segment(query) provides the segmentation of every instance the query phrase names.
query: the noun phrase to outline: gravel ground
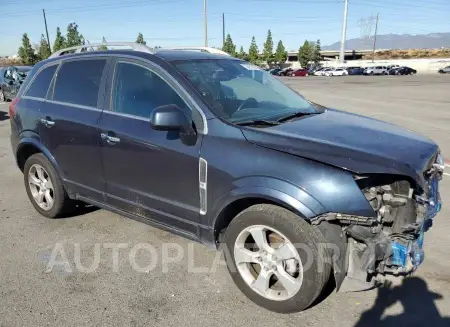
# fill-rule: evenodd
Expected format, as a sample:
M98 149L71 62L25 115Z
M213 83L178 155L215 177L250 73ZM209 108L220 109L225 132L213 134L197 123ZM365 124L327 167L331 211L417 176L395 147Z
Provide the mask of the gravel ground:
M290 315L280 315L261 309L247 300L233 284L219 255L203 246L126 218L101 210L89 210L78 216L57 220L45 219L36 213L27 199L23 184L23 177L15 165L9 142L9 124L6 104L0 104L0 265L0 326L197 326L359 326L450 326L450 240L448 236L450 208L446 203L450 196L450 177L446 177L440 185L444 206L433 227L426 235L426 261L414 276L393 290L373 291L358 293L333 293L319 304L302 313ZM447 93L450 88L450 76L419 75L402 77L284 78L286 83L297 89L310 99L319 103L387 120L426 135L437 141L445 153L450 154L450 100ZM143 267L149 264L149 251L135 251L138 244L149 244L156 253L157 263L151 272L136 271L132 265ZM57 249L61 262L66 257L70 267L56 266L50 272L47 264ZM119 250L116 268L111 243L127 247ZM162 261L163 253L168 253L174 262ZM192 272L192 261L196 267L201 272ZM177 254L186 254L179 261Z

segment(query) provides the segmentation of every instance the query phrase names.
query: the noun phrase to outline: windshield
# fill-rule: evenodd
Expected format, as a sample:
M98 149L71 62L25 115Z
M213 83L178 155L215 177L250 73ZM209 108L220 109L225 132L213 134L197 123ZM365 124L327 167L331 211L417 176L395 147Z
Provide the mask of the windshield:
M175 67L188 79L218 116L232 123L237 123L252 120L278 120L296 114L303 113L307 114L319 112L307 100L292 90L270 74L258 67L242 61L218 59L219 60L199 60L174 62Z

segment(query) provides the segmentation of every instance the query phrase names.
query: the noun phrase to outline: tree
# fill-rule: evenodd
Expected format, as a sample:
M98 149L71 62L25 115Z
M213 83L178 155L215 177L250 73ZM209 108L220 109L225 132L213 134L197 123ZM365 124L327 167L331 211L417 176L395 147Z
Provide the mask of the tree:
M141 44L146 45L146 41L144 39L143 34L139 32L137 37L136 42L137 43Z
M53 51L55 52L66 47L65 45L66 43L65 37L62 34L59 27L57 27L56 34L56 36L53 47Z
M85 41L83 35L79 33L78 29L78 25L74 22L68 25L67 29L66 42L65 46L67 47L71 47L85 44Z
M248 61L249 59L247 53L245 52L243 47L241 45L239 53L236 54L237 58Z
M316 65L322 60L321 51L321 44L320 39L318 39L315 44L314 50L313 51L314 55L313 56L313 60Z
M107 43L105 37L103 37L102 40L102 45L100 46L97 48L99 51L104 51L108 50L107 46L105 45L103 45L103 44Z
M236 45L234 45L234 44L230 35L231 34L227 34L225 42L224 42L222 50L226 52L232 56L236 56Z
M275 54L275 58L276 62L281 63L279 64L286 62L287 58L287 52L281 40L280 40L277 45L276 51Z
M18 54L21 60L22 64L27 65L33 65L39 61L37 56L32 46L29 38L27 34L28 33L24 33L22 39L22 46L18 49Z
M307 67L308 64L312 57L312 53L310 44L306 39L304 43L299 49L298 55L298 59L302 67Z
M263 46L263 59L268 63L274 59L273 56L273 41L272 37L271 32L269 29L268 32L266 40Z
M254 35L252 38L251 44L249 48L249 60L250 62L255 64L258 61L259 57L258 49Z
M44 34L41 34L41 39L39 44L37 53L38 59L39 60L44 60L48 58L51 54L51 51L48 43L46 37L45 39Z

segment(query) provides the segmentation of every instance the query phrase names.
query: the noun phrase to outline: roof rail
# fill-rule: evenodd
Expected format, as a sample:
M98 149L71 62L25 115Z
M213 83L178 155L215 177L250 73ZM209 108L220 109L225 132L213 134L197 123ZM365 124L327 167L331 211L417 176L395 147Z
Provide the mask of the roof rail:
M68 53L77 53L89 51L93 51L94 48L97 48L101 46L122 46L129 47L134 50L144 52L150 53L154 53L154 50L149 47L145 45L133 42L107 42L105 43L96 43L88 44L66 48L57 51L52 54L50 58L58 57ZM91 50L87 50L88 48L93 49Z
M207 52L209 53L223 55L230 56L228 53L219 49L208 47L162 47L164 48L159 48L156 50L178 50L197 51Z

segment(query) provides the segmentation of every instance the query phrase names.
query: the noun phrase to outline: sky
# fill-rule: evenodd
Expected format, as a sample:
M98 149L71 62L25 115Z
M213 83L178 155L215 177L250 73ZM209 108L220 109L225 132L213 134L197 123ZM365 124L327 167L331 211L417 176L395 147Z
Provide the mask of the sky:
M0 56L13 55L17 53L23 33L28 33L33 44L37 44L45 30L42 9L46 10L50 41L53 43L58 25L65 34L67 26L70 22L77 22L80 31L90 43L101 42L103 37L108 41L134 41L140 31L149 46L203 46L203 0L79 0L75 1L61 0L0 0L0 15L2 19L2 27L0 31ZM297 51L304 40L321 40L322 45L327 45L340 40L343 20L344 0L207 0L208 45L221 47L222 43L222 12L225 16L225 29L231 36L238 49L242 46L246 52L254 35L260 50L267 36L267 30L271 30L275 45L281 38L287 50ZM442 32L450 32L450 24L447 16L450 11L450 0L349 0L347 39L370 35L374 33L375 25L373 19L367 19L379 13L378 34L422 34Z

